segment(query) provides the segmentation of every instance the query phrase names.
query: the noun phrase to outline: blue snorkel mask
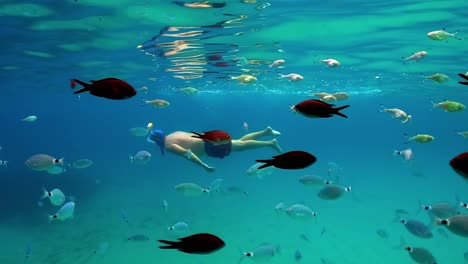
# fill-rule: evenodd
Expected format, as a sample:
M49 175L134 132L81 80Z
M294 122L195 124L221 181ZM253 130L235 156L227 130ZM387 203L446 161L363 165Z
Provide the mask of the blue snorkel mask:
M163 131L161 130L150 130L147 137L147 141L151 143L156 144L160 149L162 155L166 154L165 153L165 135Z

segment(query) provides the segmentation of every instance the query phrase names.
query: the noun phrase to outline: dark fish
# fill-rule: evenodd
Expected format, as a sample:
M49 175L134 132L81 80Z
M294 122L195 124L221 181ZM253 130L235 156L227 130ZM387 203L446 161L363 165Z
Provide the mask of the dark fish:
M213 64L214 66L219 67L226 67L233 66L226 62L217 62Z
M193 133L192 137L200 139L206 142L209 142L215 144L215 145L224 144L230 143L232 138L227 132L220 130L215 130L211 131L203 132L203 134L197 133L192 131L191 133Z
M320 236L323 237L323 236L326 232L326 228L324 226L321 231Z
M320 261L321 259L321 264L332 264L335 263L327 259L321 258Z
M121 213L121 217L125 222L129 223L129 218L127 212L123 209L121 209L120 215Z
M296 250L294 257L296 262L300 261L302 259L302 255L300 251L298 250Z
M380 237L384 239L388 239L389 236L387 231L383 229L377 229L376 232L376 234Z
M395 212L395 214L399 216L404 215L408 215L409 213L409 212L403 209L396 209Z
M129 241L139 241L137 242L148 241L150 238L148 236L140 234L136 234L138 235L133 235L129 237L128 238Z
M307 242L310 242L310 240L306 234L302 234L301 233L300 238Z
M165 249L176 249L182 252L192 254L208 254L218 250L225 246L225 242L218 237L214 235L206 233L197 234L181 238L177 241L158 240L159 242L169 244L165 246L161 246L158 248Z
M239 187L235 186L230 186L226 188L226 192L240 194L248 195L248 192L244 190Z
M452 159L449 164L456 173L468 180L468 152L464 152Z
M425 264L436 264L438 263L434 256L426 249L425 248L421 248L405 246L404 249L408 251L410 256L416 263Z
M90 85L77 79L73 79L71 82L71 87L74 88L77 83L83 86L83 88L73 93L76 94L86 92L90 92L90 94L99 97L115 100L119 100L128 99L136 95L136 91L131 85L124 81L119 79L113 78L108 78L100 80L92 81Z
M219 60L223 58L222 55L216 54L212 55L209 55L208 54L207 59L211 61L215 60Z
M468 81L468 76L464 74L460 73L457 75L461 77L466 80L467 80L467 81L461 81L457 83L464 85L468 85Z
M284 153L279 155L273 156L273 159L267 160L256 160L256 162L261 162L266 163L257 168L260 169L271 166L282 169L302 169L307 167L313 164L317 161L317 158L313 155L307 152L303 151L289 151L291 152Z
M351 105L347 105L335 108L333 104L329 104L325 102L318 100L306 100L291 107L291 110L299 113L307 117L314 118L328 118L334 115L338 115L345 118L349 118L347 116L339 112L341 110L349 107Z
M28 263L29 263L30 259L31 259L32 251L32 247L31 243L28 243L25 248L25 262Z
M406 228L409 232L415 236L422 238L431 238L434 236L428 226L421 222L416 220L409 220L401 219L400 222L403 223Z

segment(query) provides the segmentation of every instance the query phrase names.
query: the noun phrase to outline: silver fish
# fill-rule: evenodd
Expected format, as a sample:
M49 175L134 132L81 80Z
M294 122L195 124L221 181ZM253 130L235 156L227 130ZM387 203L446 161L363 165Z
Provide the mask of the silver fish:
M449 203L444 202L432 204L433 205L424 205L420 203L420 207L431 215L441 219L445 219L453 216L458 214L457 208L456 206Z
M415 236L422 238L432 238L433 236L432 232L431 231L428 226L421 222L416 220L410 220L400 219L400 221L405 227L409 232Z
M408 251L410 256L416 263L425 264L436 264L438 263L434 256L427 249L418 247L413 247L405 246L404 249Z
M255 261L264 262L268 261L276 255L279 251L279 246L275 246L267 243L261 245L249 252L243 252L243 256L239 262L245 257L249 258Z
M301 177L297 180L301 183L306 186L322 186L328 184L332 183L331 182L326 180L322 177L317 175L306 175Z
M436 219L436 224L445 226L449 231L456 235L464 237L468 237L468 215L457 215L446 219Z
M333 184L328 184L319 191L317 195L320 198L324 200L335 200L341 197L342 197L345 192L349 192L351 191L351 187L347 187L339 185Z

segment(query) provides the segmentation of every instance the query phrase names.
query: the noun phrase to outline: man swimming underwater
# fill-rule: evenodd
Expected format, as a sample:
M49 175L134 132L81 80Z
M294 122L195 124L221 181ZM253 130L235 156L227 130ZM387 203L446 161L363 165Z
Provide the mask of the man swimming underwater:
M174 132L166 136L161 130L152 130L149 126L149 132L147 137L147 141L156 144L159 148L162 154L164 155L166 149L170 152L186 158L209 172L213 172L215 168L207 164L199 158L206 154L211 157L219 158L223 158L229 155L233 151L240 151L265 147L269 147L281 154L282 151L276 139L265 141L260 141L255 139L265 136L274 135L272 136L280 135L281 133L272 129L270 126L261 131L249 133L239 139L235 140L234 139L224 144L216 144L204 141L198 138L191 137L196 134L180 131Z

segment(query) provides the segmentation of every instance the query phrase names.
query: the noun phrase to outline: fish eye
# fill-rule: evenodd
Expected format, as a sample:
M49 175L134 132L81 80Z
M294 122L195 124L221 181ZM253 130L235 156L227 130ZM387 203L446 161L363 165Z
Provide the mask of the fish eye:
M57 217L57 215L53 215L53 218L56 219Z
M251 252L249 252L245 254L245 256L250 257L253 255Z

